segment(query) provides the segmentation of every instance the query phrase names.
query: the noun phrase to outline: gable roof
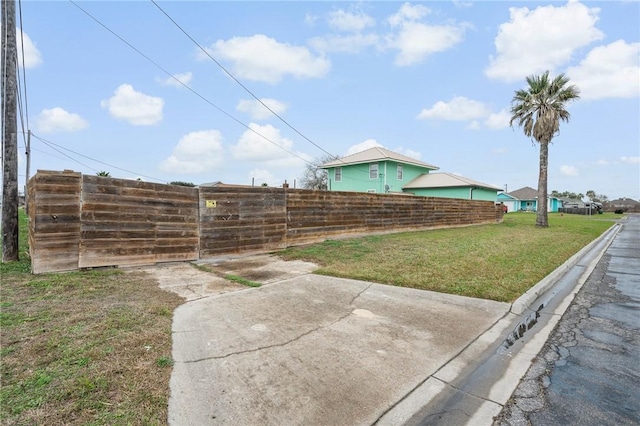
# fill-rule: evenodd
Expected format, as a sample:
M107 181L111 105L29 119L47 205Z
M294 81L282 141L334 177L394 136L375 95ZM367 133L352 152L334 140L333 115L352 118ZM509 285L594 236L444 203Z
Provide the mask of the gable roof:
M608 201L609 204L616 206L623 206L634 207L640 205L640 202L630 198L619 198L617 199Z
M262 185L251 186L253 185L232 184L230 184L224 183L220 181L216 181L216 182L203 183L203 184L198 185L198 187L216 187L223 188L244 187L255 187L260 186Z
M319 168L328 168L346 166L350 165L375 162L376 161L386 161L391 160L401 163L413 165L434 170L440 169L438 167L418 160L386 149L381 147L375 147L320 165Z
M532 200L537 199L538 194L537 190L530 187L524 187L517 190L508 193L508 195L512 195L511 196L520 200Z
M506 198L514 200L516 199L515 197L507 193L503 192L502 192L497 195L499 199L504 199Z
M439 173L433 173L423 174L417 177L407 184L403 186L403 189L420 188L432 188L455 187L477 187L490 189L498 191L502 189L501 188L449 173L443 172Z

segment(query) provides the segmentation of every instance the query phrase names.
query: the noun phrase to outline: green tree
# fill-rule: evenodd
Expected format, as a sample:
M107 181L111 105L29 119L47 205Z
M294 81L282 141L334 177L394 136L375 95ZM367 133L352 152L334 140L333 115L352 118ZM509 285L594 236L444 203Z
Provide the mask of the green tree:
M571 192L569 191L559 192L556 190L551 191L551 196L563 198L578 199L582 199L584 198L584 194Z
M110 173L105 171L101 171L96 173L97 176L106 177L110 177Z
M195 187L195 184L191 182L179 181L173 181L168 184L173 185L190 187Z
M547 200L547 191L549 144L560 128L560 121L569 122L570 115L564 106L570 101L579 99L579 89L574 85L568 85L570 79L561 73L551 80L548 70L541 75L533 75L526 78L528 87L516 91L512 100L510 126L513 127L515 121L523 130L525 135L533 139L540 146L539 165L538 196L536 223L537 227L548 227Z
M593 190L589 190L586 192L586 196L593 202L604 202L608 201L608 196L604 194L598 194Z

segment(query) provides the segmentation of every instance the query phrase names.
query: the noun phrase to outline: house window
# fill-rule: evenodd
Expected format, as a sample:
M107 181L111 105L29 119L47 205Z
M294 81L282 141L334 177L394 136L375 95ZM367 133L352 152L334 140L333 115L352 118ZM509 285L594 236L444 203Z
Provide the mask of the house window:
M403 180L403 166L399 164L397 166L397 179L399 180Z
M378 163L370 163L369 165L369 169L370 179L378 179Z
M342 168L340 167L336 167L335 170L334 179L336 182L340 182L342 179Z

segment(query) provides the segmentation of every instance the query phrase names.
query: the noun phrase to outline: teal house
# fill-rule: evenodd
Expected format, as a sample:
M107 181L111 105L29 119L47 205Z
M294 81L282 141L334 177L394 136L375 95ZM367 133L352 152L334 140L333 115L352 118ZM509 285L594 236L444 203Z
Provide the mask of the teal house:
M403 192L402 187L417 177L439 168L420 161L388 150L381 147L375 147L324 164L319 167L328 171L328 191L343 191L376 193Z
M422 196L484 200L495 202L500 188L448 173L433 173L438 167L401 154L396 153L381 147L375 147L324 164L319 167L328 171L328 191L343 191L377 193L401 193Z
M495 186L483 183L450 173L439 172L421 175L403 187L404 192L409 192L413 194L423 196L466 199L490 201L496 202L497 198L497 193L502 189Z
M497 201L502 203L507 206L508 212L521 211L537 211L537 201L538 193L536 189L529 187L524 187L506 194L505 192L498 194ZM559 208L563 207L563 201L556 197L548 196L547 205L548 212L558 212Z

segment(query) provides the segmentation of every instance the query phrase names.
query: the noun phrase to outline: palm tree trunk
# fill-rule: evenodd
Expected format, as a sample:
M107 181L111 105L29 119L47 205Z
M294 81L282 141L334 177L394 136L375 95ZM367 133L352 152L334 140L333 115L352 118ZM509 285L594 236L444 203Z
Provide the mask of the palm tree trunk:
M536 225L538 227L548 227L547 196L548 166L548 142L540 142L539 178L538 183L538 191Z

